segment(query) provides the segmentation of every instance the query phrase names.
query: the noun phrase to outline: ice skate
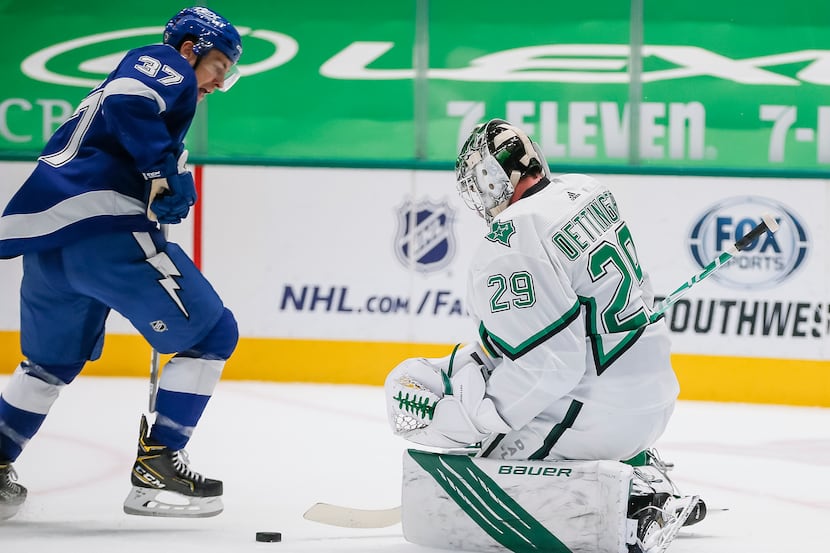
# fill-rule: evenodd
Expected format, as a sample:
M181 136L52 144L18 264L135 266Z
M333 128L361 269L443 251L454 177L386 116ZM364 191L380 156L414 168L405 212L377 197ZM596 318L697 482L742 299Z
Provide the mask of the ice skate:
M637 543L629 548L630 553L664 553L682 527L698 523L705 518L707 511L705 503L697 496L683 495L668 475L674 464L663 461L654 449L646 451L646 464L634 468L631 496L629 502L629 518L637 520Z
M174 451L149 439L147 418L142 414L137 458L132 471L131 480L133 487L124 503L124 512L133 515L190 518L210 517L220 514L223 509L222 499L223 485L221 481L207 478L189 468L187 455L184 450Z
M637 521L636 538L636 543L629 545L629 553L664 553L675 538L682 527L686 525L692 516L702 504L698 496L686 496L679 498L672 498L666 494L654 494L650 497L646 496L632 497L632 502L642 501L640 506L629 513L629 517Z
M0 462L0 520L5 520L10 518L16 514L26 499L27 495L27 489L21 485L16 483L17 476L11 464L7 462Z
M689 496L684 496L668 475L669 471L673 469L673 463L663 461L655 449L650 449L645 452L647 461L645 465L635 468L635 476L631 495L642 494L657 494L660 499L658 507L666 510L676 515L686 507ZM696 505L684 523L685 526L693 525L703 520L707 513L707 507L703 500L698 498Z

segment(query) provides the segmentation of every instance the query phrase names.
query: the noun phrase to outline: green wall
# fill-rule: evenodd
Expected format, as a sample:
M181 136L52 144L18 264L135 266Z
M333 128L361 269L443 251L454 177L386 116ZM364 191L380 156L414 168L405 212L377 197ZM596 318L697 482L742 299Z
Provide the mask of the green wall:
M228 94L216 93L203 105L187 143L193 161L206 163L451 168L461 138L475 122L498 116L523 125L540 143L556 172L573 168L609 172L673 172L699 174L779 174L793 176L830 176L830 4L813 0L746 2L703 0L693 3L657 0L513 3L494 0L379 2L233 0L208 2L244 32L243 78ZM34 159L53 130L128 48L160 40L162 24L182 6L158 0L145 1L136 9L96 0L73 6L55 0L13 1L0 2L6 47L0 63L5 79L0 105L0 159Z

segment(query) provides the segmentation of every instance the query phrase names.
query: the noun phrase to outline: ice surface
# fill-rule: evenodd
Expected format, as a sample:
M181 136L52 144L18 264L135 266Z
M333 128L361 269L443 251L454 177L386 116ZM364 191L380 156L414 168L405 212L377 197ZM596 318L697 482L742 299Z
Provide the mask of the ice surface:
M389 434L381 388L375 387L222 381L188 447L192 469L225 481L225 512L215 518L189 520L128 516L121 509L128 490L140 415L147 407L148 381L139 379L81 377L65 389L42 428L15 464L21 483L29 487L29 499L17 517L0 524L0 553L33 553L46 552L121 553L165 551L205 553L259 551L299 552L424 553L434 550L406 543L399 525L371 531L330 527L303 520L302 513L313 503L321 501L368 509L392 507L399 503L401 455L408 443ZM830 517L830 409L691 402L680 402L668 430L658 444L662 457L677 464L672 477L684 492L700 494L712 509L730 509L714 512L701 524L683 530L668 553L780 553L784 551L828 552L825 535ZM257 543L254 538L257 531L282 531L282 543ZM9 377L1 376L0 387L4 387Z

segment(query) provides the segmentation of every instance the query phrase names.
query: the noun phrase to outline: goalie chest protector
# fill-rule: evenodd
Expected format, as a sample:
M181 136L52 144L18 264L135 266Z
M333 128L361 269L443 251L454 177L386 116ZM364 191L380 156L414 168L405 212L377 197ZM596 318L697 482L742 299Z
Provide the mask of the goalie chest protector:
M627 521L628 501L633 471L632 467L616 461L506 461L458 455L439 454L409 449L403 455L402 505L402 526L405 539L416 544L438 548L484 552L609 553L627 553L627 542L633 542L636 526Z

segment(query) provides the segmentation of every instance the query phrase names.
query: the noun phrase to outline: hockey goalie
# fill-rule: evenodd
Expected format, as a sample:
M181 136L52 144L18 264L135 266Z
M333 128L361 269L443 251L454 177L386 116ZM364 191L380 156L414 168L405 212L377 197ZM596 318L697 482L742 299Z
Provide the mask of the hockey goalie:
M701 498L681 494L667 475L671 465L660 460L653 447L669 422L680 389L671 365L669 336L663 320L648 323L655 301L648 275L640 264L633 237L608 187L586 175L552 176L538 146L521 129L496 118L475 128L462 148L456 164L457 189L463 198L488 224L468 273L468 304L480 341L455 349L446 358L410 358L393 369L384 383L389 419L394 434L425 447L406 451L403 463L402 524L407 540L429 546L476 551L533 551L603 553L662 553L683 526L701 522L707 511Z

